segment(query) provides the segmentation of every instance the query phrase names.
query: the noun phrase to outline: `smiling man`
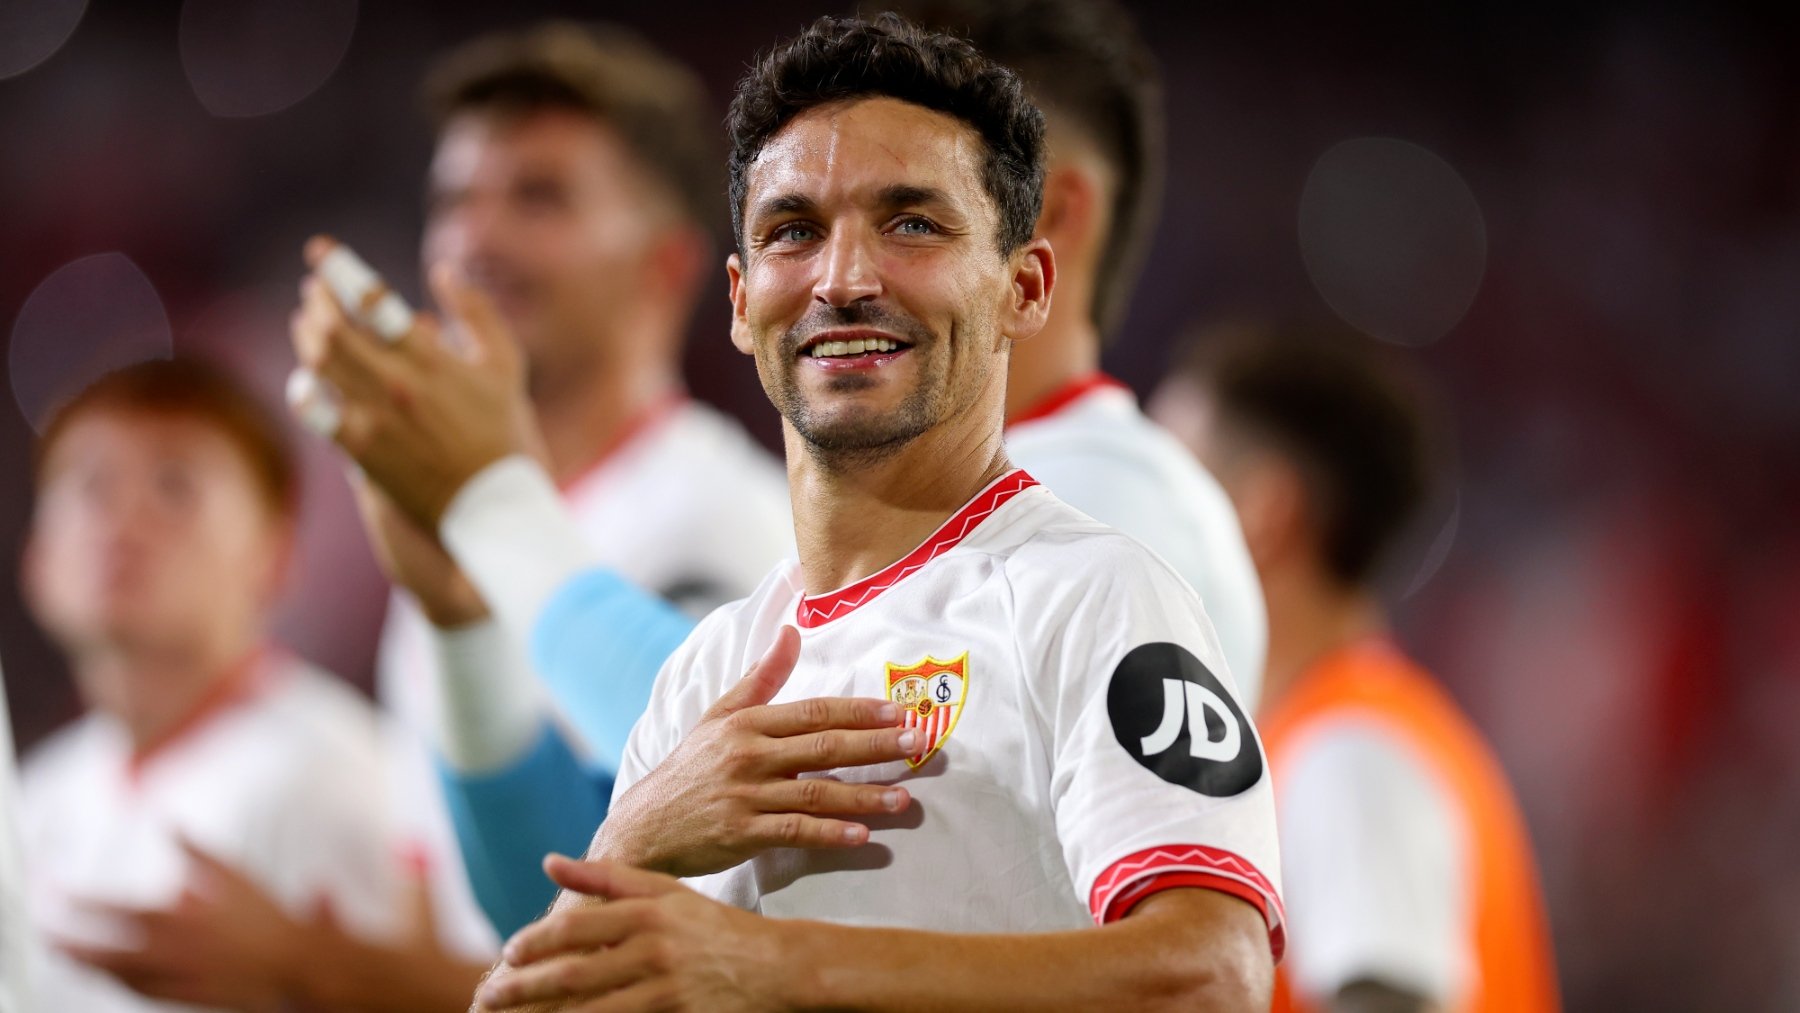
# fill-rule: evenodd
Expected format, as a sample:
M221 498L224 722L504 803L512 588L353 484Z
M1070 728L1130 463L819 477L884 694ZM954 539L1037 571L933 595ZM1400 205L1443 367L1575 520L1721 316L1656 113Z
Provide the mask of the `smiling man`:
M886 16L876 21L825 19L761 59L740 85L731 113L731 198L740 252L729 260L735 346L754 357L765 390L782 415L800 560L774 571L747 600L714 612L669 660L625 752L613 808L586 862L552 859L548 869L567 890L549 917L515 936L480 998L483 1008L557 1008L606 996L608 1009L1247 1009L1265 1006L1282 935L1273 808L1263 755L1194 591L1145 548L1063 504L1006 459L1002 437L1009 349L1044 326L1056 277L1050 244L1031 238L1043 193L1043 121L1014 76L958 41Z

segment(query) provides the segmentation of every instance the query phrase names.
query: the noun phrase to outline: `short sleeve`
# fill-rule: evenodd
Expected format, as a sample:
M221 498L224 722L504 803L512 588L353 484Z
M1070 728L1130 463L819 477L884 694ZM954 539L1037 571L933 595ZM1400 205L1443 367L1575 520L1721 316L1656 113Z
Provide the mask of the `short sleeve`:
M1323 998L1358 980L1377 980L1448 1006L1464 994L1474 962L1470 931L1466 831L1454 800L1414 753L1377 722L1349 716L1307 731L1288 752L1279 804L1283 848L1293 909L1292 933L1296 955L1288 971L1301 994Z
M1043 569L1048 595L1017 594L1038 567L1023 565L1013 579L1022 615L1028 615L1027 670L1042 672L1040 684L1049 695L1042 713L1050 743L1055 822L1067 869L1097 923L1121 919L1140 901L1164 889L1193 886L1218 890L1251 903L1265 919L1277 959L1285 942L1273 795L1260 739L1226 668L1215 636L1193 591L1144 548L1119 536L1084 539L1101 550L1079 572L1098 575L1081 585L1068 582L1069 560Z

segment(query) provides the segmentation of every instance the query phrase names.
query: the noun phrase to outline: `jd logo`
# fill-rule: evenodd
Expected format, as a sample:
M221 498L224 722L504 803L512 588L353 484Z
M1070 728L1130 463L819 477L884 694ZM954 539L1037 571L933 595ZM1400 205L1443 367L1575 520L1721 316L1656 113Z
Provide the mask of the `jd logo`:
M1114 670L1108 690L1108 712L1117 741L1137 762L1164 780L1212 797L1230 797L1248 789L1260 779L1264 765L1261 751L1238 704L1200 660L1185 648L1167 642L1142 645L1129 652Z

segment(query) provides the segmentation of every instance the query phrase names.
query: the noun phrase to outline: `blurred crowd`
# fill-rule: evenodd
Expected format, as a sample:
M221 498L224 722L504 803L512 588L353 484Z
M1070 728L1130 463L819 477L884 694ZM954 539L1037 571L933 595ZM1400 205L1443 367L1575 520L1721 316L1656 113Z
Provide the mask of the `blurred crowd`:
M1745 12L1481 7L1410 14L1226 10L1131 4L1164 72L1169 127L1167 190L1136 298L1103 364L1145 396L1183 352L1245 322L1330 314L1389 343L1434 385L1439 441L1455 463L1381 584L1401 642L1440 679L1493 744L1521 800L1543 878L1565 1003L1571 1009L1786 1009L1800 1002L1800 744L1786 727L1800 696L1800 410L1788 388L1800 375L1800 108L1794 20ZM0 464L12 493L0 500L0 641L15 741L26 751L79 712L73 684L19 596L36 437L52 406L114 364L171 349L223 360L272 405L294 360L287 333L303 238L321 230L343 237L419 303L420 186L434 141L417 82L432 55L476 32L555 12L548 4L323 5L298 28L269 0L227 14L191 0L179 10L96 6L48 61L0 83L0 322L10 336L6 375L16 410L0 412ZM363 539L341 459L318 440L300 438L295 558L272 623L274 641L369 691L389 591ZM719 110L751 53L826 9L784 1L745 10L711 5L608 11L698 70ZM685 353L687 386L774 448L778 425L748 365L725 346L724 272L707 273ZM122 321L112 345L82 341L95 321Z

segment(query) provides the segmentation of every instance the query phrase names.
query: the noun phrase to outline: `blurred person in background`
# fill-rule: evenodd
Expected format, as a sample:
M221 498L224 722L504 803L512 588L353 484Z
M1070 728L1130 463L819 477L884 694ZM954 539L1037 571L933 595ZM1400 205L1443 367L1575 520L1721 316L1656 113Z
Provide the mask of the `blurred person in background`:
M558 494L594 559L669 602L699 612L748 593L769 566L792 549L785 489L779 464L732 420L685 395L680 370L682 342L721 217L716 129L698 78L638 37L620 28L549 23L477 38L439 59L424 87L439 129L428 180L423 265L480 291L519 349L508 378L521 376L548 472L515 460L488 484L504 499L511 482ZM547 850L580 849L604 813L618 752L641 707L590 706L557 708L534 674L521 638L508 632L426 529L365 488L362 498L378 553L407 594L395 596L383 640L378 677L380 697L431 744L442 764L457 836L448 834L436 779L422 750L416 755L413 822L456 881L468 870L488 919L507 932L535 916L552 895L538 865ZM469 912L466 885L443 882L443 906ZM448 924L459 952L492 931ZM588 675L560 689L579 698L607 684ZM548 803L534 793L549 784L566 786Z
M1130 389L1100 371L1101 352L1122 327L1161 210L1166 128L1160 70L1129 14L1112 0L903 0L892 8L918 24L964 36L983 54L1017 72L1046 118L1048 141L1044 203L1035 234L1053 244L1059 273L1057 296L1045 329L1016 348L1008 372L1006 439L1009 457L1077 509L1140 540L1172 565L1200 594L1243 699L1252 706L1258 701L1268 640L1264 602L1237 518L1218 482L1140 409Z
M98 1011L164 1008L132 992L207 1006L268 1009L286 998L322 998L293 977L323 972L307 939L393 938L406 929L407 884L382 787L384 759L374 710L347 686L268 643L264 627L289 561L296 495L290 452L273 420L224 373L191 359L145 362L106 375L77 395L52 418L39 445L36 507L23 569L26 596L39 623L67 654L89 714L37 748L22 767L23 830L31 915L51 946L40 984L44 1009ZM394 967L387 988L442 989L442 966Z
M1555 971L1533 852L1507 778L1483 738L1441 686L1394 643L1376 581L1377 568L1424 501L1435 477L1427 412L1415 382L1366 338L1339 331L1244 327L1207 332L1151 401L1151 412L1182 437L1221 480L1240 514L1269 606L1271 650L1259 723L1276 777L1278 821L1289 914L1290 953L1278 972L1276 1010L1393 1011L1444 1009L1528 1013L1558 1008Z

